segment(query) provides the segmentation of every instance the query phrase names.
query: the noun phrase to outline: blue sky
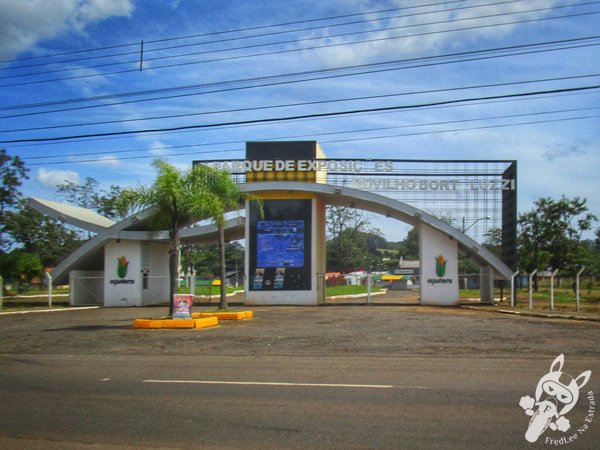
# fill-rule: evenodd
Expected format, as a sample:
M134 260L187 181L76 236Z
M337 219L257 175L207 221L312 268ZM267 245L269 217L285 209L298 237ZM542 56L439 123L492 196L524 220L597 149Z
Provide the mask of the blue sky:
M243 159L243 141L265 139L318 140L329 158L517 159L519 167L519 210L529 210L538 197L587 197L591 211L600 217L599 180L600 90L594 89L492 101L467 102L440 107L242 126L209 128L183 132L133 134L119 137L15 143L5 141L196 125L369 108L419 104L600 85L599 18L600 2L576 0L378 1L332 0L327 2L238 0L234 1L37 0L0 0L0 106L0 146L23 158L31 171L22 193L57 200L55 185L66 180L78 182L91 175L107 188L112 184L126 186L153 181L152 158L161 157L184 169L195 159ZM399 227L381 224L390 239L402 239ZM169 88L165 93L127 96L119 94ZM308 75L284 76L308 72L323 79L297 82ZM140 44L144 41L144 69L139 72ZM340 77L358 69L370 73ZM483 51L508 47L503 54ZM461 62L447 56L462 53ZM150 96L174 97L147 101ZM525 48L521 45L556 43ZM373 65L394 60L394 65ZM54 105L30 106L48 102Z

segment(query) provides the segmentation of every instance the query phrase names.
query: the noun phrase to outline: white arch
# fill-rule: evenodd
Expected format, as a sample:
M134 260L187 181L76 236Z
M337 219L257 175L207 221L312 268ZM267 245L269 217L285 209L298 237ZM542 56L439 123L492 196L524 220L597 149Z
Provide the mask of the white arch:
M402 202L376 194L356 189L325 184L304 182L275 181L239 184L242 193L257 194L268 192L278 192L282 193L303 192L317 195L327 203L333 205L350 206L396 219L414 226L424 223L456 240L459 250L470 255L474 261L483 266L491 266L500 278L510 279L512 270L487 249L458 230L430 214ZM31 206L44 213L72 224L98 233L68 257L55 268L54 274L56 282L64 282L70 270L76 267L89 268L96 265L95 261L101 260L99 253L107 241L113 239L150 240L159 241L168 239L168 233L164 231L152 232L147 230L148 210L141 211L117 223L107 220L102 222L90 211L65 204L30 198ZM217 229L213 224L200 227L183 229L181 235L183 241L196 242L205 242L215 238ZM241 218L228 220L226 228L229 239L243 238L244 225Z
M63 203L59 203L36 198L29 198L29 204L35 209L47 215L83 229L98 233L63 260L53 271L53 280L55 284L67 283L69 272L74 269L91 270L98 270L102 268L104 255L103 249L107 242L116 239L161 242L167 242L169 238L169 231L152 231L148 230L149 209L138 212L116 223L87 209ZM207 243L216 241L219 231L214 223L202 226L182 229L180 235L181 241L185 243ZM243 238L244 230L244 218L238 217L226 221L225 226L226 238L231 240Z
M383 215L387 217L394 218L414 226L423 223L443 233L457 242L460 251L471 256L473 260L482 266L490 266L501 279L510 279L512 272L510 268L491 252L463 233L445 222L426 212L399 201L380 195L357 189L318 183L282 181L275 181L271 182L257 182L241 184L240 189L243 193L252 194L258 194L266 192L276 192L283 193L304 192L317 195L330 205L349 206Z

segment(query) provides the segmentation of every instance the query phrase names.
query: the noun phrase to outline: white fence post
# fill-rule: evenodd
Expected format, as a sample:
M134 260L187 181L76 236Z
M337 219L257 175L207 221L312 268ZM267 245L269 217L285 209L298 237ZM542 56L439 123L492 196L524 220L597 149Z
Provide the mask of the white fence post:
M558 271L558 269L557 269L551 274L550 281L551 279L550 294L550 302L551 310L554 310L554 278Z
M371 304L371 292L372 278L371 273L367 273L367 304Z
M45 272L45 275L48 281L48 307L52 307L52 277L49 272Z
M579 312L580 308L580 276L585 269L585 267L582 267L579 271L576 276L576 311Z
M196 279L196 271L194 270L192 270L190 277L190 293L193 297L195 295Z
M515 305L515 300L516 296L515 293L515 279L518 274L519 274L519 271L516 271L511 277L511 307L514 307Z
M535 269L534 271L530 273L529 278L529 309L533 309L532 298L532 287L533 283L532 282L533 278L537 272L539 270Z

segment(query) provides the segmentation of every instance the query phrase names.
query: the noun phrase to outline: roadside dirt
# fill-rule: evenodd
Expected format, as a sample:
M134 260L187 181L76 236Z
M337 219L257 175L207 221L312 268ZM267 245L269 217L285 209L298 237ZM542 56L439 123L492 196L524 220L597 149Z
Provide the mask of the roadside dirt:
M369 305L331 305L308 307L273 306L251 308L255 314L255 319L236 322L222 321L218 327L200 330L133 330L132 319L166 316L167 308L104 308L85 310L7 315L0 316L0 338L3 344L1 354L100 354L109 356L115 354L151 354L155 355L184 354L194 356L227 354L232 355L288 354L311 355L358 355L363 354L408 355L442 354L447 355L484 354L489 356L510 354L541 355L565 351L571 354L600 355L600 323L521 317L455 307L425 307L416 305L376 304ZM195 311L215 309L214 305L195 306ZM249 309L237 306L235 310Z

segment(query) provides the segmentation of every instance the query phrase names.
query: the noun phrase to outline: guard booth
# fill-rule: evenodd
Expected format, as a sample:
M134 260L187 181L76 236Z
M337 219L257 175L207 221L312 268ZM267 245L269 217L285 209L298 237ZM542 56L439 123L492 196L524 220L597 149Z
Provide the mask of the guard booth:
M288 192L260 193L261 202L246 201L246 235L247 239L245 288L246 294L245 304L318 304L324 301L324 290L319 286L318 274L325 274L325 213L325 203L316 194L297 192L291 185ZM319 144L314 141L295 142L247 142L246 156L252 170L246 173L246 183L254 183L268 181L294 182L299 181L317 183L325 181L325 172L313 164L310 168L305 162L318 160L325 157ZM282 170L274 170L278 164Z
M102 304L104 306L146 306L164 303L169 294L168 249L168 244L156 242L147 242L135 240L110 239L105 243L95 264L104 270L73 270L69 272L70 298L70 305Z

